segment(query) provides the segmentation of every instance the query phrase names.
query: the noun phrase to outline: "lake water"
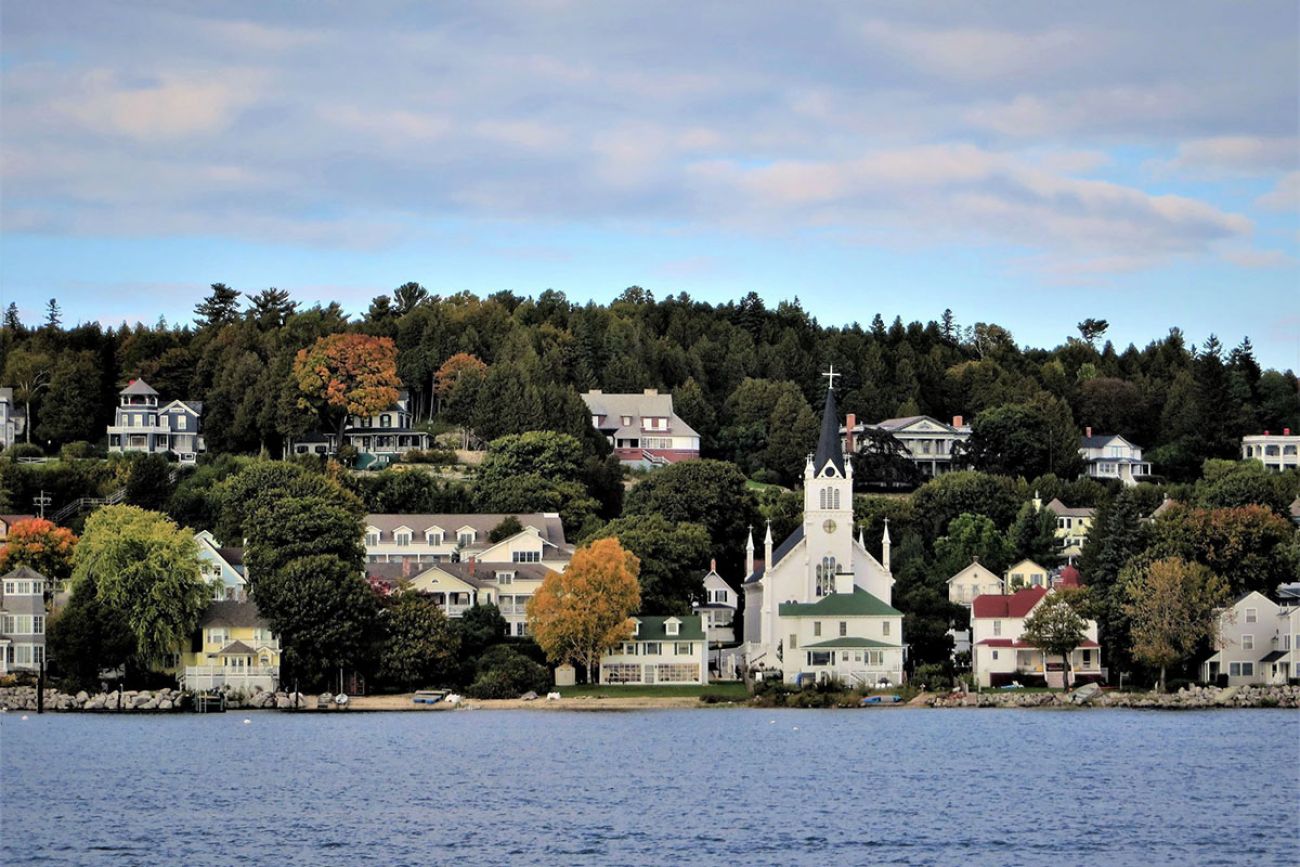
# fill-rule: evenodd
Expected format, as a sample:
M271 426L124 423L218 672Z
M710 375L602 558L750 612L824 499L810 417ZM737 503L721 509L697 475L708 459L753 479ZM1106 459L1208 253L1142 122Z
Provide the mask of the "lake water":
M1296 864L1300 859L1300 713L1278 710L1200 712L953 710L782 711L710 709L636 712L488 712L296 715L263 712L171 717L0 714L0 859L6 864L717 864L1029 865Z

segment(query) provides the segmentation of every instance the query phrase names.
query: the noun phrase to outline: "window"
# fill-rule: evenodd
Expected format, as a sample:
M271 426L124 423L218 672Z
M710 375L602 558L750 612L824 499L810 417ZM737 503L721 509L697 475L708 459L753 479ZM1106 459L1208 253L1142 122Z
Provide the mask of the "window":
M672 439L667 437L646 437L642 439L642 446L647 449L658 449L665 450L672 449L673 445Z
M789 638L789 647L791 651L797 649L797 635L791 634Z
M839 637L847 637L847 621L839 621Z
M443 543L444 534L440 531L426 531L426 543L431 546L441 546Z
M998 620L993 620L993 636L1001 636L1002 632L1002 621Z
M816 595L819 597L828 595L833 592L834 584L834 576L836 572L836 562L835 557L825 556L817 567L816 576Z
M632 417L625 415L621 417L621 423L623 427L631 426L632 422Z
M208 629L207 643L219 645L225 645L228 640L228 634L227 630L223 628L219 629Z
M829 489L823 487L819 492L819 508L824 510L828 508Z
M830 665L834 659L830 651L812 651L808 653L809 666L821 666Z
M870 651L867 651L866 656L869 665L879 667L883 665L883 652L878 650L874 650Z
M380 426L383 428L390 428L392 425L391 415L387 414L382 414L380 421Z
M411 544L412 534L408 531L402 531L400 532L396 532L394 536L395 542L398 546L408 546Z
M679 623L671 620L665 623L665 633L671 636L675 636L679 634Z
M377 546L379 543L381 534L377 532L366 532L365 541L366 546L371 547Z
M680 656L683 655L693 655L694 651L693 644L688 642L678 642L674 644L674 655Z
M882 635L887 637L891 635L891 622L887 620L882 622Z
M1229 668L1229 674L1233 677L1254 677L1253 662L1231 662Z
M527 635L527 626L526 622L518 622L514 624L514 633L516 637L523 637Z
M531 550L529 551L516 551L512 553L512 561L516 563L536 563L541 561L541 550Z
M500 571L496 573L496 580L498 585L508 585L512 584L516 573Z
M42 595L44 592L44 581L18 580L20 581L4 581L4 591L5 595Z
M813 625L813 633L814 637L820 637L822 633L821 628L821 621L815 621Z
M1082 661L1083 667L1087 668L1091 666L1091 651L1087 649L1082 651Z
M175 418L177 430L186 430L186 416L183 414L178 414Z
M999 657L999 653L997 650L993 650L992 653L992 659L996 661Z
M460 547L467 547L473 543L475 539L475 533L471 531L469 532L461 532L458 536L458 543Z
M659 642L646 642L644 645L644 651L646 655L660 655L662 652L662 644Z
M44 634L45 630L45 615L34 615L32 618L32 634Z
M1245 608L1245 623L1255 623L1258 619L1258 610L1255 608Z
M697 682L699 678L699 666L690 664L659 664L657 668L657 680L661 683L684 683Z
M606 683L618 684L623 683L639 683L641 679L641 665L633 663L608 663L601 666L602 676Z
M1241 637L1241 645L1243 650L1254 650L1254 643L1253 634L1243 634Z

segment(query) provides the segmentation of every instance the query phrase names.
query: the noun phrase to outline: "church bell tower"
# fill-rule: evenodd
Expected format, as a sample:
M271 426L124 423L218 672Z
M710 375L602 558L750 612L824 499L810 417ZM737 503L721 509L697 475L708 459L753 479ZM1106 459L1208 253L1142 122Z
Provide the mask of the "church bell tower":
M839 418L833 389L835 374L832 367L826 375L828 383L817 450L807 461L804 476L804 530L809 560L810 587L809 598L821 597L833 593L850 593L853 588L853 513L851 460L844 453L839 430Z

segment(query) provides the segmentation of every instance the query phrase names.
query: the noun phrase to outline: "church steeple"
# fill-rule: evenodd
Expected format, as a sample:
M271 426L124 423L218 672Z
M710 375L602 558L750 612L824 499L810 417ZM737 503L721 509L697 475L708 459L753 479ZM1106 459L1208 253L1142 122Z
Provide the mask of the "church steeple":
M834 372L832 364L829 374L822 374L829 377L830 383L827 390L822 419L821 428L817 449L813 461L813 476L820 477L824 475L828 464L832 465L840 477L845 477L845 465L839 430L839 418L833 388L833 377L840 375Z

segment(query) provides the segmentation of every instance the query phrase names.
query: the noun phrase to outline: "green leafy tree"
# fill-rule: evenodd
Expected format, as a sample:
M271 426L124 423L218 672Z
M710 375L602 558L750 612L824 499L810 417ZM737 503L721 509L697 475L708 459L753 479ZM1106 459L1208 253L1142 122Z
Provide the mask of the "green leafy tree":
M1071 591L1063 588L1048 594L1025 620L1022 640L1039 649L1045 656L1056 655L1062 657L1063 667L1062 691L1069 689L1071 668L1069 658L1086 638L1087 623L1078 611L1084 599L1085 591L1079 590Z
M738 579L743 568L744 545L750 526L758 526L760 519L756 498L748 488L745 476L734 465L724 462L705 459L680 462L658 470L627 493L625 516L658 515L670 523L690 523L705 527L712 544L711 556L718 561L720 574Z
M1079 440L1069 406L1057 397L1042 393L1029 402L1000 405L981 412L972 423L971 434L965 450L976 469L1012 477L1021 476L1028 478L1049 473L1065 476L1076 475L1080 467Z
M1229 600L1227 584L1203 565L1169 557L1146 564L1135 564L1124 571L1123 586L1127 600L1123 608L1131 620L1133 654L1142 662L1159 668L1158 689L1164 693L1166 669L1185 660L1204 642L1213 643L1218 631L1218 610Z
M476 677L466 690L471 697L483 699L499 699L516 698L530 691L537 693L547 692L553 680L548 669L508 645L497 645L485 653L477 664Z
M500 642L507 632L508 624L495 604L487 603L472 606L453 622L458 634L462 655L466 659L476 659L489 647Z
M1227 508L1261 504L1282 517L1289 517L1289 505L1300 492L1300 477L1294 474L1282 475L1270 473L1260 461L1232 461L1211 459L1204 462L1201 480L1197 482L1195 489L1197 504L1207 508Z
M100 364L95 354L89 351L61 354L53 367L37 430L38 439L62 443L80 440L92 441L103 435L103 427L98 424L101 416L101 393L102 381Z
M384 641L379 660L379 676L382 682L406 690L424 687L450 684L455 674L460 646L460 635L431 595L407 590L388 597L381 613L384 635Z
M801 479L808 456L815 448L818 431L817 419L805 398L795 390L785 390L771 410L768 422L768 433L765 466L787 484Z
M130 504L154 511L162 511L167 505L174 487L170 475L172 470L171 465L165 456L160 454L140 454L132 456L126 487L126 501Z
M953 519L964 513L986 515L1000 530L1009 527L1017 514L1021 502L1013 483L1008 479L974 471L959 471L944 474L926 483L912 495L913 508L924 536L933 539L943 534Z
M507 515L489 532L489 542L496 543L502 541L522 532L523 527L518 518L514 515Z
M1288 548L1297 532L1292 524L1263 506L1253 505L1232 508L1204 509L1175 505L1154 522L1152 542L1146 553L1153 559L1176 557L1203 564L1226 581L1232 594L1237 595L1255 590L1268 594L1280 583L1296 579L1288 558Z
M3 382L13 385L14 399L24 405L26 421L25 430L25 442L30 443L32 430L35 425L35 419L32 408L40 393L48 387L53 364L49 355L43 352L23 349L15 349L9 353L3 368Z
M74 554L73 586L93 576L99 601L120 611L136 641L135 655L146 664L158 663L181 647L198 624L198 618L211 597L211 589L200 575L197 544L191 534L163 516L134 506L121 505L103 507L87 517L85 529Z
M939 574L946 576L954 575L976 559L996 574L1001 574L1011 563L1014 550L1010 542L997 528L993 521L984 515L965 513L951 520L946 534L935 541L934 545L936 566Z
M1029 559L1046 568L1052 568L1060 560L1060 548L1056 536L1056 516L1046 508L1036 509L1032 503L1027 503L1022 506L1008 532L1007 537L1013 552L1012 557L1014 561Z
M687 522L671 523L659 515L636 515L618 519L607 524L598 532L595 538L613 538L640 559L641 613L653 615L690 614L693 601L703 601L703 577L708 560L710 541L704 526Z
M74 586L67 606L50 620L47 630L48 655L60 676L61 685L68 690L96 690L100 683L99 671L124 667L135 656L136 638L123 611L99 599L97 583L94 575L88 574Z

